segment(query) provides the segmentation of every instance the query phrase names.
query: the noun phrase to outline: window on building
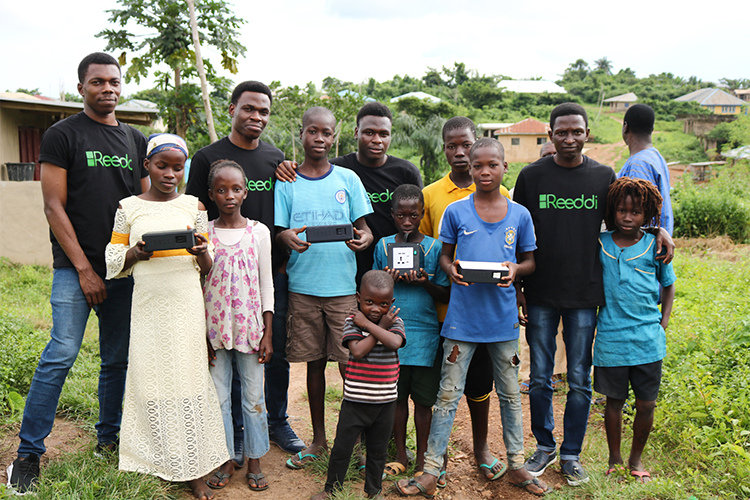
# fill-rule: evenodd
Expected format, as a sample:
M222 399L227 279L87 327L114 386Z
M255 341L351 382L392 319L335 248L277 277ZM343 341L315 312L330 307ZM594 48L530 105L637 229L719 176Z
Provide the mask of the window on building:
M734 113L735 111L735 106L722 106L722 113Z
M511 138L511 144L512 146L516 146L520 145L520 138Z
M537 145L542 145L546 143L547 141L547 139L543 137L538 137L537 140Z
M625 103L624 106L626 108L628 108L629 107L629 103Z

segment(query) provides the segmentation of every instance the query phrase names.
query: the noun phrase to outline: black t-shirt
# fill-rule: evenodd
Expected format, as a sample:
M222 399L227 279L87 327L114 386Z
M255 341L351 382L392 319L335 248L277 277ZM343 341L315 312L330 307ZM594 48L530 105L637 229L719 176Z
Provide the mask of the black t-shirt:
M602 271L599 258L598 239L605 211L608 188L617 179L613 169L584 156L582 165L572 168L562 167L555 162L553 155L541 159L527 166L520 172L515 185L514 200L527 208L532 214L538 247L535 253L536 271L523 279L526 300L530 303L548 307L567 308L589 308L604 305L604 297Z
M191 162L189 179L186 188L186 193L197 197L207 208L209 221L218 218L219 212L215 203L208 197L208 176L212 163L221 159L227 159L237 162L243 169L247 177L248 195L241 208L241 213L244 217L262 222L272 231L274 227L274 197L275 169L285 159L282 151L261 140L255 149L249 150L238 147L226 137L196 152Z
M366 216L366 221L374 236L373 244L361 252L357 253L357 283L359 283L363 274L372 268L374 260L373 255L375 245L380 238L395 234L397 231L391 215L392 197L394 189L403 184L410 184L417 185L420 189L423 187L421 175L417 167L408 161L388 155L384 166L373 168L364 166L357 159L355 152L350 154L332 159L330 163L350 169L356 173L364 186L372 205L374 213Z
M148 176L143 166L146 150L146 138L141 132L131 127L138 157L133 158L124 124L120 123L116 126L101 124L82 112L55 124L45 132L41 141L39 161L53 164L67 170L67 199L65 211L72 224L81 248L95 271L101 276L105 276L105 265L104 250L111 238L114 216L120 200L133 195L135 181L132 168L137 166L140 178ZM74 267L50 229L54 268Z

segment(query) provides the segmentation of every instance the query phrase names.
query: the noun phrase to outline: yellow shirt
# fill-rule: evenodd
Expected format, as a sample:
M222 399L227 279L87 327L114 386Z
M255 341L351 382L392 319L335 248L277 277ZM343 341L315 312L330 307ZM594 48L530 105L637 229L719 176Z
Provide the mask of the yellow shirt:
M473 183L469 186L465 188L458 187L450 178L450 172L442 178L427 186L423 190L425 214L420 224L419 231L423 234L439 239L440 223L444 212L447 206L452 203L468 196L476 190L476 185ZM439 321L443 323L447 310L447 305L440 302L436 302L436 307ZM509 192L504 186L500 186L500 190L501 194L510 199Z

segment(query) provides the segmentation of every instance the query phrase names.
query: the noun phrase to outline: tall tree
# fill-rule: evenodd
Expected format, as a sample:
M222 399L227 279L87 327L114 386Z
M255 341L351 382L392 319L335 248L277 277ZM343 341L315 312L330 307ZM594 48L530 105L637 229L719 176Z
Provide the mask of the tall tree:
M612 75L612 62L606 57L601 58L594 61L595 67L595 71L601 71L608 75Z
M167 64L173 72L175 100L179 103L182 81L182 72L193 64L194 53L191 49L191 34L187 3L182 0L118 0L124 9L111 9L109 21L124 29L105 29L95 36L108 40L104 51L123 50L119 60L122 65L127 64L127 51L134 54L125 73L125 80L140 82L141 78L147 77L150 69L162 63ZM235 16L223 0L200 0L195 4L198 31L201 40L220 51L222 55L222 66L233 74L237 72L237 57L245 54L246 48L236 40L239 36L239 27L246 22ZM177 113L176 132L184 137L189 123L183 113ZM137 35L127 29L129 24L135 24L153 31L145 35Z

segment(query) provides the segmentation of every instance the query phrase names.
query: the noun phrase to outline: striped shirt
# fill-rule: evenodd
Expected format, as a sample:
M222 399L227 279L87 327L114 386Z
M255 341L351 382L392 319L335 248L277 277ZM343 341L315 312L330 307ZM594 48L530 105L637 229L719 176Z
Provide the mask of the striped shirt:
M367 355L357 360L350 354L345 374L344 391L344 399L352 402L378 404L389 403L397 400L397 385L399 373L399 360L397 351L390 351L379 340ZM350 340L360 341L371 334L354 324L353 317L348 317L345 322L342 342L346 348ZM402 346L406 343L403 321L399 317L389 331L404 338Z

